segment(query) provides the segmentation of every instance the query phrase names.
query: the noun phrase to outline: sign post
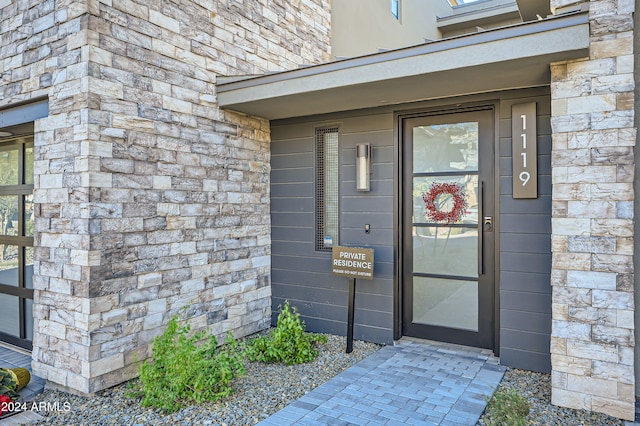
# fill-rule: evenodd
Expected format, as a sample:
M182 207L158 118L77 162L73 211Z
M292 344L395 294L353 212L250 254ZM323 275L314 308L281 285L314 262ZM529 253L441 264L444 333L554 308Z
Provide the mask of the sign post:
M349 277L349 294L348 307L347 330L347 344L346 353L351 353L353 349L354 314L355 308L355 294L356 278L373 279L374 249L357 248L353 247L333 246L332 251L332 273L335 275Z
M355 299L355 290L356 278L349 278L349 294L348 309L347 332L347 342L346 353L351 353L353 349L353 341L354 321Z

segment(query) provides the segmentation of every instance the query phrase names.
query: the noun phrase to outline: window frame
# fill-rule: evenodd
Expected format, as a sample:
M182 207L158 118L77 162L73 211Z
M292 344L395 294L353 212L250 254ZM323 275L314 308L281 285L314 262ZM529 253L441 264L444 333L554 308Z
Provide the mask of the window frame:
M33 304L34 289L26 287L27 279L26 275L27 263L27 250L31 248L34 257L34 235L27 235L25 215L25 207L28 197L32 196L30 202L35 214L35 204L33 199L34 185L33 180L35 176L31 176L31 183L27 183L27 158L26 151L29 146L35 155L35 140L33 132L0 139L0 153L12 150L17 148L18 154L18 184L0 186L0 196L18 196L17 214L18 222L18 235L0 235L0 245L10 245L17 246L18 258L18 281L15 286L8 284L0 283L0 294L6 295L18 298L19 331L18 336L0 331L0 340L27 349L31 350L33 335L29 336L27 324L27 304L30 299ZM33 334L33 321L30 330ZM30 282L33 284L33 277ZM31 165L32 172L34 167Z

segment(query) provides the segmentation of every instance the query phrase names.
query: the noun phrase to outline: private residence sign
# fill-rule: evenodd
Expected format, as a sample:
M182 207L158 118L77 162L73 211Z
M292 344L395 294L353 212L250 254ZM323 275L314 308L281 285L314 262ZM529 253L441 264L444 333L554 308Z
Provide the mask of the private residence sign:
M332 274L352 278L373 279L374 253L373 249L351 247L335 246L332 249Z
M373 280L374 253L373 249L351 247L335 246L332 249L332 274L349 278L349 293L347 323L347 342L346 353L351 353L353 349L354 319L355 309L356 279L360 278Z

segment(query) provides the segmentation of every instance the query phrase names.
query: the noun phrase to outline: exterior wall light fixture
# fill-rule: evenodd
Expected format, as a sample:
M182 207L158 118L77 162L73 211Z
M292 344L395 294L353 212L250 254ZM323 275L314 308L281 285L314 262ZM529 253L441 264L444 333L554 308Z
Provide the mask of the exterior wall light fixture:
M357 191L370 191L371 156L371 145L368 143L364 144L358 144L356 147L356 187Z

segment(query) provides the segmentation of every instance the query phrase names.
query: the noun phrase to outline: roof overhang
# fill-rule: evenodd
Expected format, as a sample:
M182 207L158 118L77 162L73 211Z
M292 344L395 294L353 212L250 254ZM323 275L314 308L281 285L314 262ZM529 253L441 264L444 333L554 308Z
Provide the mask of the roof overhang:
M523 20L524 21L535 20L538 16L542 17L546 17L551 13L549 0L516 0L520 14Z
M218 80L218 103L220 107L271 120L404 103L423 100L528 87L550 85L550 63L588 57L589 39L588 14L581 13L512 26L371 55L234 81Z
M473 4L465 5L461 8L455 8L461 12L450 15L437 18L437 26L443 33L467 29L476 26L484 27L487 26L497 26L497 23L506 21L519 19L521 17L518 4L514 1L511 3L503 3L492 6L484 6L483 2L479 3L478 8L473 8Z

